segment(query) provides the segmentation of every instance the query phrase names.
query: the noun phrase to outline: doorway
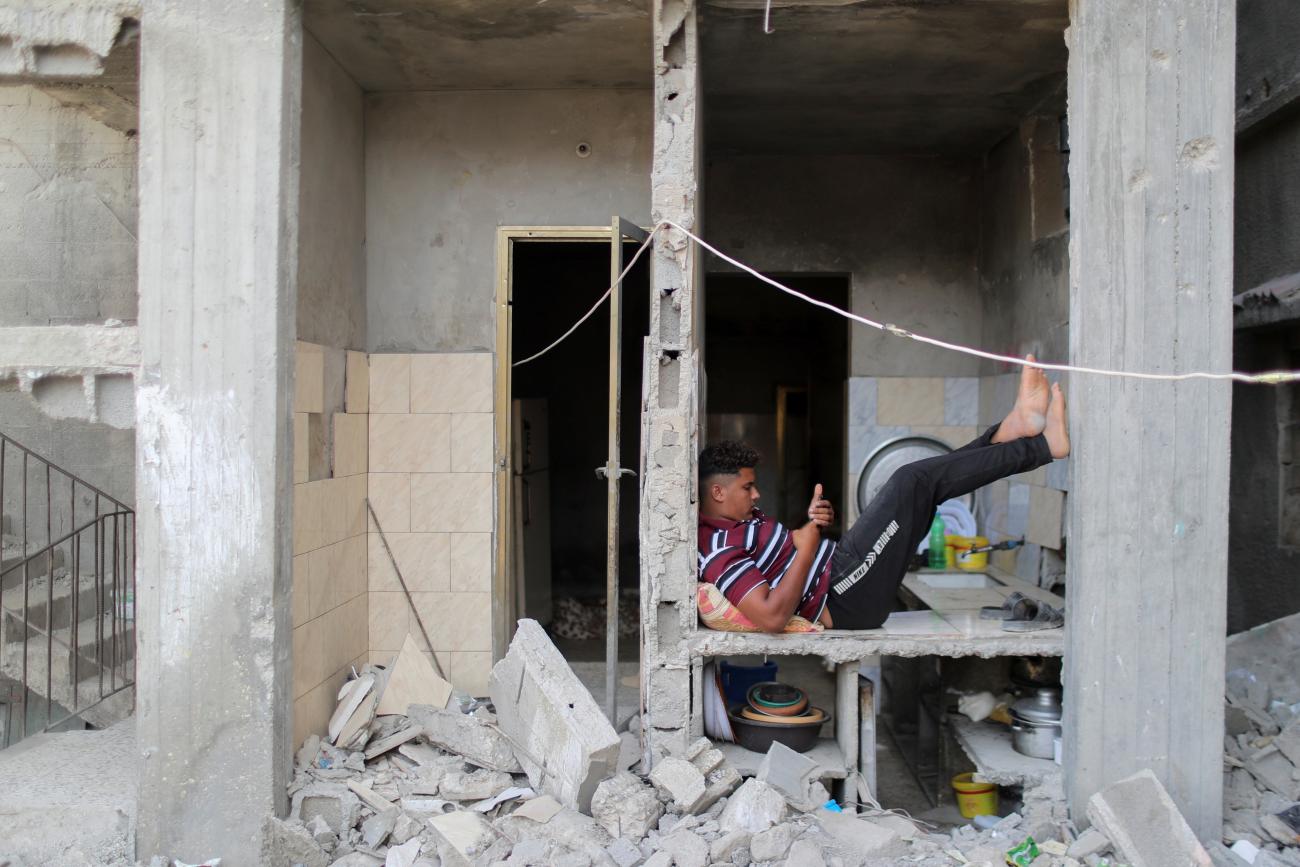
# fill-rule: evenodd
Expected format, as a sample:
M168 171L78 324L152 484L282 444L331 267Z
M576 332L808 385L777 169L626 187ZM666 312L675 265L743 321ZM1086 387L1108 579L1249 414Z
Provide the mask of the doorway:
M611 283L611 227L550 230L501 230L505 327L499 330L498 414L510 412L498 454L507 458L502 485L497 607L504 610L499 634L508 642L516 618L536 618L584 681L589 679L576 663L603 663L606 657L608 483L596 473L609 459L610 301L606 302L562 341L531 362L512 366L551 345L587 312ZM631 470L639 466L642 349L648 330L648 257L641 257L624 278L619 317L621 321L620 395L621 434L617 465ZM639 599L638 486L632 475L621 482L618 510L619 639L617 653L621 660L639 659ZM630 260L640 243L623 240L623 261ZM596 683L588 683L598 700L603 674Z
M706 277L706 365L708 386L706 430L708 440L733 439L746 441L763 455L755 474L762 499L758 507L777 520L788 521L805 513L815 484L822 483L825 495L835 505L838 524L829 530L837 536L847 507L845 485L845 385L848 374L848 325L845 320L781 292L746 274L712 273ZM847 309L850 282L848 275L774 275L780 282L810 296Z

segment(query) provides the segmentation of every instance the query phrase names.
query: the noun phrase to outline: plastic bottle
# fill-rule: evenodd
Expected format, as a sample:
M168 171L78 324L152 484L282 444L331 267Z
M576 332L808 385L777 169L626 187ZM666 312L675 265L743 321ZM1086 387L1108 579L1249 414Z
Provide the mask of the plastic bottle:
M930 527L929 541L928 565L932 568L941 569L946 568L946 527L942 518L937 513Z

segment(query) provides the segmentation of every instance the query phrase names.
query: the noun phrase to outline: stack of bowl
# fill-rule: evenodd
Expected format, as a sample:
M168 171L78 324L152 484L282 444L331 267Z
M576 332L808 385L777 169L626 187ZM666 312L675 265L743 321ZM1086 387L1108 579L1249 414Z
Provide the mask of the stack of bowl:
M811 705L805 692L791 685L774 682L763 682L751 686L746 694L746 703L730 711L729 716L738 743L747 749L765 753L773 742L779 742L798 752L807 752L815 745L820 727L832 717L828 712Z

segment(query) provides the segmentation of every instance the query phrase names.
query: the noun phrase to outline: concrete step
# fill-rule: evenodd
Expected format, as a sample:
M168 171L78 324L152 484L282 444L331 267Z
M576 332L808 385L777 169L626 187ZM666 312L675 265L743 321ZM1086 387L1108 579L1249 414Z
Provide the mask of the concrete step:
M103 576L97 581L94 575L83 574L78 582L79 592L73 595L71 575L56 573L53 590L53 607L50 606L51 594L48 581L43 575L28 582L26 620L42 629L46 626L46 608L50 607L50 627L56 630L66 630L74 615L81 621L92 619L99 606L111 607L113 600L112 575ZM22 589L20 585L0 592L0 608L21 616L24 610ZM128 606L125 614L131 614ZM119 604L119 612L124 608Z
M76 672L79 681L75 692L72 685L72 656L56 642L52 665L47 664L47 645L34 639L27 647L26 672L23 666L23 644L13 643L0 647L0 675L22 684L25 680L26 687L40 699L49 699L93 725L101 727L115 723L131 712L134 702L134 690L130 688L109 696L116 689L121 687L134 677L134 630L120 638L120 656L115 662L106 646L103 663L92 656L82 655L78 657Z

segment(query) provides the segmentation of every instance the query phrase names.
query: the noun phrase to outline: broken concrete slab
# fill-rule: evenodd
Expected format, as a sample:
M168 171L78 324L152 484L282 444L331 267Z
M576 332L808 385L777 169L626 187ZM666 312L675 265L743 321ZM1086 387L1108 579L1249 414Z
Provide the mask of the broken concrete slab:
M1106 835L1096 828L1087 828L1068 846L1066 855L1081 861L1091 855L1099 855L1111 849L1112 845L1110 840Z
M380 812L390 809L394 804L374 791L369 784L350 779L347 784L348 789L365 805L376 812Z
M804 830L791 822L783 822L753 835L749 845L752 859L759 862L775 861L785 857L794 841Z
M422 735L423 731L420 726L410 726L391 735L369 743L364 751L364 759L371 760L412 740Z
M818 825L832 839L834 851L849 863L861 865L898 855L906 851L907 845L894 830L877 824L866 819L845 813L835 813L828 811L819 811L816 815Z
M783 795L766 783L751 777L729 799L718 820L718 824L723 832L742 830L757 833L784 820L787 813L787 805Z
M1291 722L1275 736L1273 743L1279 750L1293 765L1300 767L1300 717Z
M1087 807L1087 815L1094 825L1108 837L1123 860L1134 867L1210 867L1212 861L1158 778L1149 770L1144 770L1108 786L1090 798Z
M784 867L826 867L822 847L812 840L802 839L794 842L789 851Z
M606 852L618 867L634 867L641 864L644 858L639 848L632 842L625 838L617 838L606 848Z
M416 867L421 850L422 843L418 838L414 838L401 845L396 845L389 848L383 867Z
M410 718L420 726L429 742L477 766L507 773L519 773L522 769L508 738L479 718L452 710L439 709L429 706L414 705L410 707Z
M714 840L710 845L710 861L714 863L723 862L734 862L739 854L748 849L753 835L748 831L742 829L726 833Z
M702 802L706 789L705 777L689 762L684 759L670 756L659 760L655 765L650 775L651 782L669 798L674 809L684 813L692 813L696 805Z
M477 801L490 798L514 785L512 777L506 773L481 768L468 772L453 772L445 774L440 781L438 795L444 799L456 801Z
M400 807L395 806L374 814L362 822L361 829L362 840L369 849L376 849L385 844L394 828L399 817L402 813Z
M520 748L516 753L534 788L554 795L563 805L587 812L598 783L616 771L621 740L588 691L535 620L521 620L506 656L492 668L488 687L502 731Z
M671 855L675 867L705 867L709 862L709 844L690 829L681 829L659 838L659 850Z
M498 839L497 833L481 814L469 811L458 811L429 818L428 823L435 833L439 855L444 864L468 867L482 854L486 852Z
M322 848L303 824L296 822L287 822L271 816L266 822L263 831L263 850L260 863L270 867L326 867L330 860Z
M316 817L320 817L337 836L355 825L360 814L361 804L358 798L343 784L321 782L308 784L293 794L289 815L305 824L310 823Z
M720 799L736 789L742 781L739 773L727 762L723 753L715 748L707 738L701 738L688 746L682 756L670 756L660 759L651 772L650 779L672 802L674 809L686 814L695 814L705 811Z
M1281 751L1274 742L1249 756L1245 762L1245 767L1258 782L1266 788L1291 801L1300 800L1300 783L1295 778L1296 767Z
M663 807L654 790L639 778L627 771L621 771L613 777L600 783L591 801L591 815L601 826L615 838L624 837L636 840L642 839L658 822L663 813Z
M808 811L818 806L825 801L813 801L812 785L819 780L822 770L817 762L775 740L762 760L757 777L780 791L795 810Z
M558 849L582 854L594 864L611 866L613 862L606 850L614 841L612 837L592 818L569 808L561 808L544 822L522 817L519 811L499 818L494 824L498 831L509 840L517 842L527 839L539 839L549 842Z

